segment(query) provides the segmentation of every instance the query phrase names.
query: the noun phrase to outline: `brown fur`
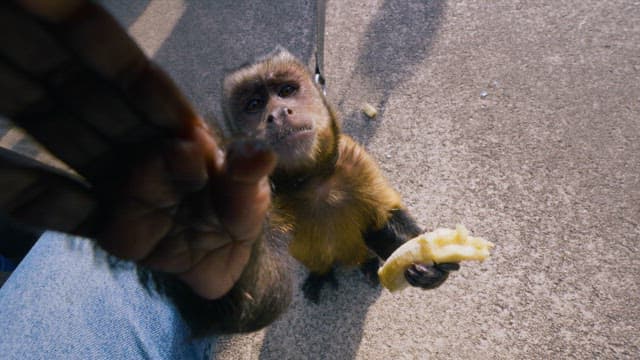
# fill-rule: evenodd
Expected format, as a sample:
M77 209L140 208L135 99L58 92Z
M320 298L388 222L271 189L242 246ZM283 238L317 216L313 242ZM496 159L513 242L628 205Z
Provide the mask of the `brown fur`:
M303 264L312 272L320 274L328 272L334 264L351 265L359 265L373 256L363 241L362 234L366 229L382 227L388 220L390 210L402 208L400 196L388 185L371 157L347 135L340 135L339 155L333 172L327 176L315 176L306 180L298 189L278 194L274 200L274 211L284 222L274 224L291 232L293 238L289 245L290 254Z

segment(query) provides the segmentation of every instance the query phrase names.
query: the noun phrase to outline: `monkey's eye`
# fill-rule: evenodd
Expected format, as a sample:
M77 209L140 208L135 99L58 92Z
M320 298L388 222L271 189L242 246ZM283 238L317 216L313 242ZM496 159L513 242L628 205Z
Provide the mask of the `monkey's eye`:
M278 96L282 98L288 97L292 95L297 91L297 87L293 85L289 84L286 84L281 87L280 88L278 92Z
M264 104L264 100L260 98L253 98L248 101L245 106L245 111L249 113L255 113L261 110Z

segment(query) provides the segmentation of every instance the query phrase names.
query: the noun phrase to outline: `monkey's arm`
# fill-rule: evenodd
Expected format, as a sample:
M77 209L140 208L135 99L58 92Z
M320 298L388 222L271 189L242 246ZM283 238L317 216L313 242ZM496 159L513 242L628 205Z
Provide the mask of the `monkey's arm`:
M415 221L405 209L395 209L390 211L390 217L383 227L375 230L367 230L363 235L366 245L380 257L385 260L397 249L403 244L409 240L417 236L423 232L418 226ZM420 287L426 289L432 289L441 285L447 278L450 271L458 270L459 265L446 263L441 264L427 265L415 263L405 271L405 277L411 286Z
M386 259L403 244L423 232L416 222L401 203L400 196L390 187L373 159L367 154L365 150L347 136L343 136L341 144L341 160L348 164L353 164L354 171L352 175L357 179L359 194L367 194L360 197L368 199L365 202L373 215L368 227L362 232L363 239L368 248L381 258ZM448 272L458 268L458 264L440 264L428 265L415 263L406 270L405 276L411 285L427 289L435 288L444 282L448 276Z
M223 334L256 331L274 321L279 315L285 311L291 301L292 287L290 276L290 266L287 261L286 246L279 235L270 230L265 225L265 233L259 241L254 244L250 261L235 286L224 297L214 300L207 300L197 295L181 282L176 280L173 276L163 273L141 270L139 274L151 277L160 292L164 293L172 299L183 317L189 325L194 336L198 337L214 334Z
M406 209L394 209L389 211L389 217L387 221L381 228L375 229L371 228L366 230L363 235L366 245L382 259L386 259L398 248L408 240L422 233L422 231Z
M368 155L366 151L348 136L342 135L340 145L340 157L337 166L344 169L349 169L348 175L352 182L355 196L363 201L359 208L366 209L365 214L369 219L364 222L369 225L362 231L363 239L367 247L382 259L386 259L404 243L423 232L403 206L399 194L393 190L384 178L373 158ZM444 282L448 276L448 272L458 268L458 264L440 264L428 265L416 263L409 267L405 272L405 277L411 285L427 289L435 288ZM364 269L373 279L377 279L377 265L375 269Z

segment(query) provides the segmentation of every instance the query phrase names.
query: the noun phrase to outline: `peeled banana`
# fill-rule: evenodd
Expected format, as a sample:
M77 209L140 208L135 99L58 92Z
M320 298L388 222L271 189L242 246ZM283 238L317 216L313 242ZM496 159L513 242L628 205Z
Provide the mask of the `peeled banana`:
M472 237L463 225L458 225L456 229L440 228L415 237L398 248L386 261L378 271L381 284L392 292L404 289L408 284L404 276L405 270L414 263L420 263L429 265L435 263L457 263L461 261L471 260L484 261L489 255L490 249L494 247L493 243L478 237Z

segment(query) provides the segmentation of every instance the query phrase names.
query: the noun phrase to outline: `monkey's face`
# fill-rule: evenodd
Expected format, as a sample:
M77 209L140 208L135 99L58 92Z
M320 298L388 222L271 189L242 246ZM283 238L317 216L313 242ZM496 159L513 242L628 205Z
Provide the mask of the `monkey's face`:
M319 138L330 129L331 116L322 95L304 66L292 58L275 58L257 64L231 75L234 81L227 79L225 83L225 90L228 95L226 102L227 124L234 136L264 138L278 155L278 167L282 169L294 169L312 164L320 149Z

